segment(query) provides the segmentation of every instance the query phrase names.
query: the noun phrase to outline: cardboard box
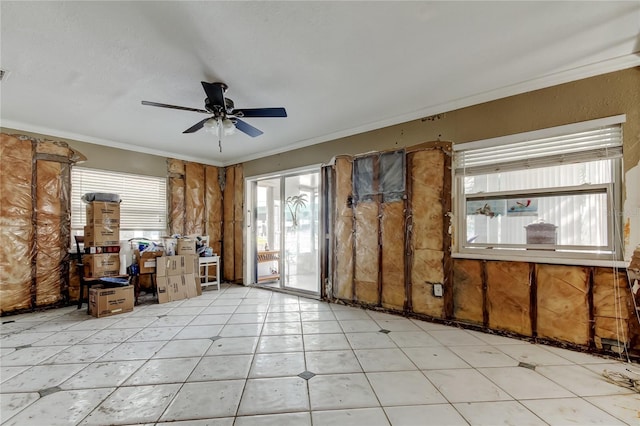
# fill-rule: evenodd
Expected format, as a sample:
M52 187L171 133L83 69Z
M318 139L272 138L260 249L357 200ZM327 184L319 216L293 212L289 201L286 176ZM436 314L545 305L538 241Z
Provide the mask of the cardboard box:
M83 256L83 263L85 266L85 277L93 278L118 275L120 268L120 261L118 253L103 253L101 254L89 254Z
M181 300L198 296L198 290L197 288L194 274L182 274L184 275L172 276L159 276L156 278L158 299L158 304Z
M185 274L194 274L197 270L197 256L193 255L178 255L174 256L164 256L156 258L156 276L177 276Z
M140 253L138 249L134 251L136 261L139 266L139 273L142 274L152 273L156 273L156 258L163 256L164 252L160 251L152 252L144 252Z
M120 204L112 202L101 202L95 201L86 205L86 225L96 225L119 226L120 222Z
M92 225L84 226L84 247L116 246L119 246L120 242L119 238L120 228L114 226Z
M182 238L177 240L176 250L176 254L181 255L196 255L196 240L187 238Z
M132 311L134 306L134 287L130 285L121 287L107 288L100 286L93 286L89 292L89 313L93 316L99 318Z

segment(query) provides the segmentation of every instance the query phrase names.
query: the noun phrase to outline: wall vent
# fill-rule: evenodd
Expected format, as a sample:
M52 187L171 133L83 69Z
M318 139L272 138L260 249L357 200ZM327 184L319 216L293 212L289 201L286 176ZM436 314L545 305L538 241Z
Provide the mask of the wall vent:
M0 70L0 82L5 80L7 77L9 72L7 70L1 69Z

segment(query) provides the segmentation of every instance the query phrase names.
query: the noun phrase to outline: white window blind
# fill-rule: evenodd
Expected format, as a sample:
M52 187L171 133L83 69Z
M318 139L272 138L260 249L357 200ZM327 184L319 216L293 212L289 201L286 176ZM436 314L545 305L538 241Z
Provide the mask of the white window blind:
M590 160L620 158L622 154L622 132L620 124L603 125L597 122L582 123L586 128L581 131L569 133L562 133L565 126L524 134L514 140L507 143L500 138L480 144L476 142L454 146L456 151L455 162L455 172L459 175L471 175L565 164L585 162ZM540 138L536 135L545 135Z
M120 209L120 231L158 231L162 234L166 231L167 221L166 178L131 174L78 167L73 167L71 174L71 183L72 187L71 196L71 229L82 229L86 223L85 203L81 199L82 195L89 192L103 192L119 194L121 200Z

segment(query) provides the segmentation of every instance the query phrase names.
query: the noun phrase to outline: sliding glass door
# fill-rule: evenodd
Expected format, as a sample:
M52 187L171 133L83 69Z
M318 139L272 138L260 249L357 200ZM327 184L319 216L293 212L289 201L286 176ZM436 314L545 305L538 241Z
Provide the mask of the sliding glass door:
M251 284L279 288L302 293L319 293L319 218L320 204L319 189L320 175L317 170L292 174L287 174L261 179L249 180L247 197L251 222L247 239L250 248L248 252Z

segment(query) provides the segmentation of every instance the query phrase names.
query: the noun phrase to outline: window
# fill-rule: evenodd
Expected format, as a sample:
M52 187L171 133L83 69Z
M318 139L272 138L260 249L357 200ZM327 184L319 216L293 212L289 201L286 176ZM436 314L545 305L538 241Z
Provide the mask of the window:
M121 199L120 210L120 240L127 240L133 238L146 238L156 240L165 235L167 226L166 178L162 178L92 169L77 167L73 167L71 173L71 236L83 234L86 221L85 204L81 199L82 195L89 192L103 192L119 194Z
M382 202L388 202L401 200L405 192L405 154L404 150L395 151L355 158L354 162L353 177L353 186L354 198L356 202L365 202L372 201L376 195L382 194Z
M625 116L619 116L488 140L454 145L456 193L459 197L456 206L458 233L456 243L458 252L467 254L533 256L616 260L620 258L619 224L617 220L620 204L622 142L621 125Z

